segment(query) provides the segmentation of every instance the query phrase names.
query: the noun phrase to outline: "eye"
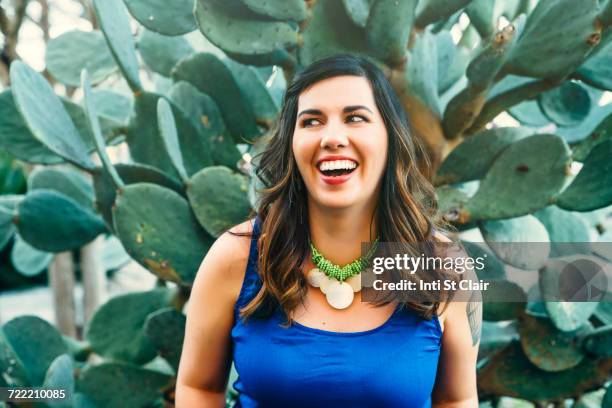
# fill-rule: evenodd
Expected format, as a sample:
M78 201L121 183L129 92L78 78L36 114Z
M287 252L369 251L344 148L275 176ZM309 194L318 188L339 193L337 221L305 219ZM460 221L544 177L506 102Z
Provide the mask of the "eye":
M307 127L311 126L313 121L321 123L320 122L318 119L314 118L308 118L303 120L302 119L301 126L303 127Z
M368 122L367 118L365 116L354 114L350 114L352 115L347 116L347 121L350 122L358 123L361 122ZM356 118L359 120L354 120Z

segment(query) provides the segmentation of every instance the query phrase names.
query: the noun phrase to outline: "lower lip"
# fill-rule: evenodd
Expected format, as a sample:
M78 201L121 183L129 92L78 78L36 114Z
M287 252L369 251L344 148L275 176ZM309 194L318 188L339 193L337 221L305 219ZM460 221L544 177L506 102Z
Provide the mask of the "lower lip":
M357 170L357 168L355 168L352 172L344 175L338 176L329 176L325 175L319 171L319 174L324 182L331 185L336 185L341 184L345 182L350 179Z

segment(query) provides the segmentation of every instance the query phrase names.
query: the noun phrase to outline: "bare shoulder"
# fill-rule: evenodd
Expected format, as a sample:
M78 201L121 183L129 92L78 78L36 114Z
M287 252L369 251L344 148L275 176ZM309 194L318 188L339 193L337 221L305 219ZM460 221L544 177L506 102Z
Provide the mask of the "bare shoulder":
M451 316L455 315L459 309L465 311L465 304L461 302L451 301L449 302L440 302L438 318L442 329L444 330L445 325L445 321ZM446 243L453 242L452 240L441 232L436 230L434 233L434 237L437 242L442 242Z
M447 302L440 302L439 311L438 316L440 324L443 330L445 326L445 322L461 314L465 315L467 310L468 302L452 300Z
M237 298L241 288L248 261L251 239L251 234L253 230L254 219L250 219L240 224L235 225L217 238L206 254L198 270L194 284L194 289L197 295L199 287L215 287L219 294L225 294L233 304ZM248 234L243 236L234 234Z
M217 259L222 260L229 265L245 261L245 265L248 258L254 220L252 219L232 227L218 237L210 249L206 256L211 256Z
M251 235L253 231L254 219L250 219L242 223L235 225L221 235L217 239L208 252L215 260L225 264L226 273L234 274L238 273L242 277L248 261L251 239Z
M452 240L445 235L443 234L439 231L434 231L434 236L438 242L452 242Z
M252 218L248 220L234 226L229 229L231 232L239 234L245 233L249 233L248 234L252 233L255 221L255 218Z
M223 233L215 242L215 254L225 259L225 261L230 266L239 266L243 262L245 266L248 258L253 229L254 220L248 220L244 222L233 226Z
M195 405L187 402L198 396L209 395L222 397L227 384L228 359L231 359L230 336L234 318L235 305L241 289L249 254L251 238L248 234L252 229L253 219L233 227L218 237L203 258L194 280L186 309L185 337L177 377L177 401L183 401L179 406ZM234 235L246 232L246 236Z
M467 254L461 243L453 240L439 231L434 231L434 237L437 242L442 243L448 245L440 245L440 249L444 251L445 256L456 257L463 257L467 256Z

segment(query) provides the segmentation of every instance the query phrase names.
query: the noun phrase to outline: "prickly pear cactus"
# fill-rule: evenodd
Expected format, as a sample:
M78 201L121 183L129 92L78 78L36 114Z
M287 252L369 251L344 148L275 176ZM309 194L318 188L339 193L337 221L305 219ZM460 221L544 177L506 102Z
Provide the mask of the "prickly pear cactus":
M612 54L612 0L291 0L262 2L249 0L176 0L171 6L157 0L93 0L100 29L90 32L71 31L50 41L45 65L57 83L82 88L82 101L58 96L42 75L20 61L11 64L11 88L0 93L0 148L23 162L55 167L29 176L27 194L0 198L0 237L5 243L14 236L31 250L46 254L77 248L101 233L115 233L131 257L161 279L177 284L177 292L162 288L113 300L99 308L82 344L65 338L66 346L33 318L4 323L1 364L5 376L19 384L61 381L75 388L74 406L145 406L172 400L172 382L177 368L184 327L183 303L201 260L216 237L249 216L258 203L249 155L262 146L256 142L274 126L286 83L301 68L322 57L348 51L372 58L387 74L433 164L425 170L437 189L441 216L467 235L476 233L485 243L463 242L471 256L488 255L481 279L491 280L496 293L514 293L520 301L509 304L487 302L478 370L481 400L493 406L510 406L519 398L539 405L573 399L577 405L612 402L612 390L584 394L604 386L612 370L612 294L590 302L550 302L562 265L576 259L560 243L576 243L577 252L610 270L611 250L603 243L612 241L612 107L610 101ZM42 355L16 345L16 340L36 342L39 330L54 338ZM513 267L537 272L538 280L532 288L521 287L508 272ZM532 242L546 243L547 250L525 254L495 243ZM110 159L106 147L126 143L132 160L120 164ZM109 90L107 78L123 78L122 85ZM93 353L103 358L102 364L87 362ZM129 20L136 20L139 30L133 35ZM155 81L144 81L146 70Z

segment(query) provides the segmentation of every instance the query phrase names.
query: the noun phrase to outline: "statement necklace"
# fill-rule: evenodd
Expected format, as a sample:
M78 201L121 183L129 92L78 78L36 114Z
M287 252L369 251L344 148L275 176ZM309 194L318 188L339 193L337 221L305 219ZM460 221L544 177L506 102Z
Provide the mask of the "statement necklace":
M344 309L352 304L354 297L354 293L361 291L361 272L368 263L376 248L379 237L377 237L366 255L342 267L334 264L323 256L310 241L312 255L311 259L316 268L311 269L307 276L308 283L314 287L319 287L322 292L326 295L327 302L333 307L337 309Z

